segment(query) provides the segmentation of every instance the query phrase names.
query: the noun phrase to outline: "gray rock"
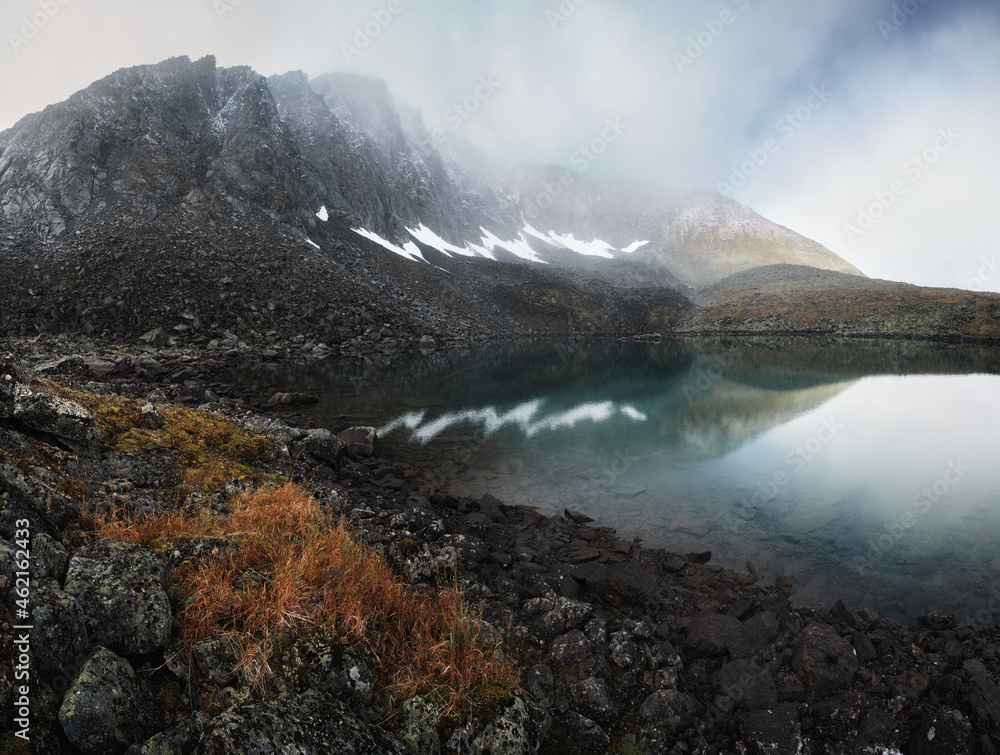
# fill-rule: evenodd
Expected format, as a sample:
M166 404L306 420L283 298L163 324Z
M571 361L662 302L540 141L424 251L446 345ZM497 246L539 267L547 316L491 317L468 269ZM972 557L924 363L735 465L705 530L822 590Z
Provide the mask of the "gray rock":
M15 421L36 431L46 434L73 451L82 454L96 454L108 449L103 434L89 411L76 403L19 385L15 390L15 405L13 415Z
M32 541L32 548L33 574L39 578L49 577L62 584L68 567L69 555L65 545L45 533L37 533Z
M618 717L618 711L612 700L611 694L607 684L603 679L591 677L573 685L572 690L572 696L574 708L600 722L609 723Z
M371 427L351 427L339 433L339 438L346 444L351 452L364 457L373 457L378 456L382 449L382 442L377 436L375 429Z
M335 464L341 460L347 450L347 444L328 430L324 429L318 429L310 432L301 442L301 448L315 457L323 461Z
M676 738L679 734L692 725L701 708L700 704L691 696L673 689L667 689L654 692L645 699L640 708L639 713L641 720L663 731L668 739Z
M611 745L610 737L597 722L571 710L559 723L559 738L561 743L582 753L605 753Z
M776 615L770 611L764 611L743 622L727 639L727 648L732 658L748 658L766 649L778 635L780 630Z
M166 345L168 338L167 334L161 327L157 327L145 333L137 339L139 344L148 347L155 349L159 349Z
M570 630L583 628L592 613L592 608L588 604L560 597L555 602L551 610L544 613L532 621L529 626L533 633L543 641L548 642Z
M199 671L210 679L213 683L222 688L232 684L236 677L235 670L237 662L228 638L220 635L203 640L194 644L191 649L191 655Z
M802 632L793 655L792 666L806 686L819 695L825 695L847 687L852 681L859 666L857 655L851 643L839 635L830 627L820 624L813 624Z
M743 710L755 710L772 706L777 702L777 688L774 680L768 672L753 662L745 659L738 659L724 666L713 678L713 687L718 694L724 695L731 699Z
M659 586L655 578L636 561L629 560L615 564L597 564L586 576L586 583L591 595L607 604L624 608L635 605L642 605L645 601L653 598L658 594Z
M963 684L961 691L960 705L961 709L978 728L1000 731L1000 688L988 676L985 669L979 664L974 665L968 662L964 666L971 672L969 681Z
M323 642L318 639L310 639L297 644L295 651L297 655L296 665L301 667L299 685L302 691L312 690L348 702L359 702L370 705L375 695L377 681L374 671L360 656L351 650Z
M442 755L441 743L437 728L440 716L436 707L424 698L418 696L404 702L402 710L403 724L400 731L400 738L407 751L413 755Z
M469 750L470 755L532 755L538 751L551 725L551 719L540 710L530 706L519 695L512 695L509 699L496 719L485 727L482 732L473 738Z
M337 753L356 755L407 755L408 751L399 740L376 726L365 722L345 704L322 695L309 692L296 695L284 693L271 700L250 702L232 707L212 719L201 719L177 727L154 737L133 751L133 755L245 755L249 753L294 753L298 755L321 755Z
M687 655L697 658L702 658L723 655L728 651L728 643L730 639L741 627L740 621L732 617L710 612L704 612L692 618L686 628Z
M31 604L32 627L31 638L32 652L39 672L43 678L50 679L62 673L80 660L89 649L84 613L76 599L61 590L54 579L41 579L32 583Z
M105 647L99 647L93 653L64 699L58 713L58 719L68 740L86 755L101 755L124 752L130 745L145 741L161 727L160 713L147 687L136 676L129 663Z
M865 742L875 745L887 745L891 736L897 725L897 721L894 715L887 710L869 709L861 717L858 728L858 736Z
M146 547L103 540L85 546L71 559L64 590L78 600L87 617L87 624L91 640L103 644L124 655L142 655L164 647L168 641L171 625L171 608L165 590L169 574L167 565L161 557Z
M78 506L72 503L58 491L36 478L25 474L12 466L0 465L0 495L7 498L6 505L0 513L0 537L12 539L15 521L20 518L27 518L31 523L31 529L36 532L60 533L78 513Z
M959 711L947 711L925 719L913 730L909 742L909 754L914 755L974 755L976 751L972 725Z
M770 709L745 712L739 718L740 728L747 751L752 755L784 755L803 752L804 743L799 723L800 715L799 705L793 704L783 704Z
M550 650L550 656L555 663L570 664L584 661L591 657L593 653L592 644L581 630L572 630L553 641Z

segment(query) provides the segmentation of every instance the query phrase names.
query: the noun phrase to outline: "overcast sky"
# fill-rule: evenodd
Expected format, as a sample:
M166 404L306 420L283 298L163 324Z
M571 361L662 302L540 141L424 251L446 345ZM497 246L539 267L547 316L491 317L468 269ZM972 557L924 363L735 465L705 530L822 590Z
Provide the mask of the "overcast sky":
M769 218L816 239L870 275L925 284L1000 290L1000 2L993 0L722 0L679 2L657 0L248 0L4 0L0 9L1 129L119 68L185 55L216 54L220 65L249 65L265 75L300 69L311 75L345 70L385 79L398 100L422 109L428 126L455 132L496 157L582 167L596 173L634 175L672 188L723 190ZM596 159L581 158L577 150L603 134L617 136Z

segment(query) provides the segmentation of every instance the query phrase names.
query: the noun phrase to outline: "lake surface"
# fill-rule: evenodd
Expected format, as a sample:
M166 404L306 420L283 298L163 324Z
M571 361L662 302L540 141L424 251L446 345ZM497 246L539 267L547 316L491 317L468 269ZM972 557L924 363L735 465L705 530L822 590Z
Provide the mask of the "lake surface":
M782 574L792 579L799 602L829 607L841 597L852 611L865 607L905 623L930 610L948 611L973 624L1000 621L1000 350L914 343L743 339L640 344L503 344L427 355L404 362L340 361L306 365L263 365L239 377L244 387L305 391L322 399L310 412L313 420L333 426L343 421L376 426L391 453L420 466L439 488L460 495L492 494L508 503L537 506L544 514L579 509L628 538L640 537L645 545L682 552L712 550L714 561L740 570L752 559L765 583Z

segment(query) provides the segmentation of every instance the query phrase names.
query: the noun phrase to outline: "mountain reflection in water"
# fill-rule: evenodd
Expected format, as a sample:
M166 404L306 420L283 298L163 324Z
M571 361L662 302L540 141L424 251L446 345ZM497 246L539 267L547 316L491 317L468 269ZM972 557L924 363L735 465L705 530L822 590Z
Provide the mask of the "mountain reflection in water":
M390 454L412 462L438 487L462 496L490 493L514 505L531 505L550 515L568 507L584 511L626 537L641 537L646 545L679 551L712 550L717 561L739 569L751 558L766 581L782 573L793 579L800 602L831 605L839 596L854 610L865 606L902 621L932 609L950 611L969 621L1000 621L985 614L1000 585L1000 471L994 463L1000 449L1000 359L993 349L905 342L731 339L644 344L507 344L437 353L405 361L361 359L305 365L264 365L238 378L242 385L311 392L322 400L311 412L314 421L336 426L342 419L378 427Z

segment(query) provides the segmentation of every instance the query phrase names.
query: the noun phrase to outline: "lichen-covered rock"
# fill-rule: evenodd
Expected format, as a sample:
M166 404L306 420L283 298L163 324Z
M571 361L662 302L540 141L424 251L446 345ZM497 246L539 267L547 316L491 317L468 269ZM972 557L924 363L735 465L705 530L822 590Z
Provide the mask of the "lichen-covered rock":
M519 695L512 695L504 708L493 722L486 726L483 731L473 738L469 750L470 755L531 755L539 750L544 739L551 727L551 719L540 711L531 707Z
M234 706L213 719L198 719L157 735L132 751L136 755L243 755L250 753L293 753L297 755L327 755L346 753L353 755L408 755L407 751L397 739L376 726L365 723L343 703L325 696L307 692L299 695L283 694L272 700L253 702Z
M618 711L613 703L609 687L603 679L591 677L574 685L571 690L574 707L578 710L603 723L609 723L618 717Z
M639 712L641 720L661 730L669 740L675 738L692 724L700 709L698 702L691 696L673 689L657 691L648 696L641 706Z
M438 710L434 705L424 698L419 696L406 701L403 705L403 725L400 732L400 737L403 744L412 755L441 755L441 743L437 728L440 718Z
M152 652L167 645L171 625L171 607L165 590L169 574L167 565L161 557L146 547L106 540L101 540L84 547L71 559L64 589L78 600L86 615L88 632L92 640L125 655L139 655Z
M235 679L236 658L233 653L229 640L226 636L221 635L212 637L194 644L191 649L191 655L199 671L220 688L230 685Z
M31 550L32 560L32 573L37 578L52 578L61 585L65 578L69 560L69 555L65 546L60 542L46 533L38 533L33 537Z
M90 412L74 402L31 389L19 384L15 389L15 402L13 417L16 422L52 437L58 442L76 452L83 454L99 453L107 448L104 436Z
M69 741L86 755L100 755L124 752L130 745L145 741L157 731L161 724L160 713L147 687L138 679L129 663L105 647L100 647L95 650L71 688L67 693L59 710L58 718Z
M50 679L70 667L86 653L88 645L84 613L77 600L63 591L53 579L43 579L32 583L31 608L32 621L31 642L32 652L38 671L43 678Z
M59 492L42 481L8 465L0 465L0 536L12 540L16 521L22 518L28 520L31 525L29 529L33 532L47 532L54 535L59 533L77 513L78 507Z
M374 698L377 680L370 666L351 649L325 642L318 638L311 638L296 644L294 664L302 669L298 679L299 687L303 692L313 691L347 702L360 702L366 705L371 703Z

